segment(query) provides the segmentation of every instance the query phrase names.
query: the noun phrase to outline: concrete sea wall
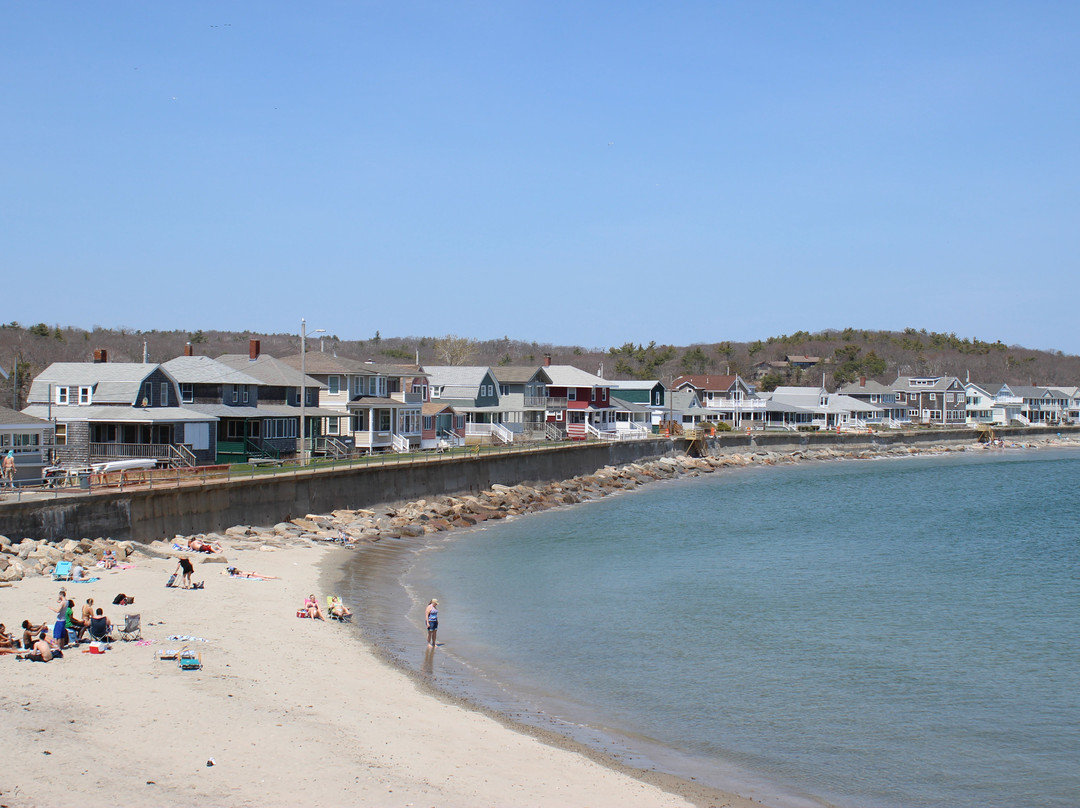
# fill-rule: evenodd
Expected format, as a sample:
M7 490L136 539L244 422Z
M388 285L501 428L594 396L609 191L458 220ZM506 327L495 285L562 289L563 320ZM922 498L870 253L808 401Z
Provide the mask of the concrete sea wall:
M0 533L14 539L29 538L50 540L105 537L146 542L175 535L220 531L237 524L269 525L309 513L327 513L336 509L356 509L389 502L400 502L444 494L474 493L498 484L510 486L525 482L549 482L591 473L605 466L616 466L688 450L686 440L657 439L543 448L527 451L282 474L170 488L140 489L35 501L0 503ZM865 434L807 433L722 433L705 441L708 454L719 455L759 451L783 453L827 449L856 453L906 446L914 448L973 442L975 434L969 429ZM1022 440L1028 437L1050 438L1058 431L1041 428L1017 428L998 431L1005 440ZM1080 435L1080 427L1060 429L1063 434Z

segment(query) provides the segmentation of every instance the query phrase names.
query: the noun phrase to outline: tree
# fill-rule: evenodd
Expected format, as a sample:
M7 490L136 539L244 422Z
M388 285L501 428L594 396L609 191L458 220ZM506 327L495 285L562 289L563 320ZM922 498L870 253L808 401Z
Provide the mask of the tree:
M711 363L709 359L700 346L695 346L683 354L680 363L680 367L685 374L700 374L705 372Z
M474 342L466 338L450 334L435 341L433 347L435 355L444 365L464 365L472 355L474 350Z
M759 390L766 392L771 392L781 385L785 380L783 375L774 371L769 373L761 379L759 386Z

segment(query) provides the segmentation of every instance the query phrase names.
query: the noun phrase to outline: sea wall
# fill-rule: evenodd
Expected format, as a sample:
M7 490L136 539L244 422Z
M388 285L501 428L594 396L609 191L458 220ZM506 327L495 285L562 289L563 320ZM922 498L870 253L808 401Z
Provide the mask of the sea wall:
M591 473L605 466L617 466L671 454L700 453L719 455L753 452L803 452L832 448L843 452L882 451L901 446L915 448L973 442L974 433L969 429L862 434L810 433L723 433L698 444L661 438L615 443L589 443L576 446L542 447L527 451L444 458L337 469L298 472L150 490L135 488L119 492L0 503L0 533L13 539L30 538L40 540L107 537L119 540L151 541L158 538L221 531L233 525L270 525L310 513L327 513L336 509L358 509L389 502L402 502L442 494L476 493L497 484L512 486L526 482L549 482ZM1016 428L997 432L1006 440L1052 437L1056 433L1080 435L1080 427L1060 429Z

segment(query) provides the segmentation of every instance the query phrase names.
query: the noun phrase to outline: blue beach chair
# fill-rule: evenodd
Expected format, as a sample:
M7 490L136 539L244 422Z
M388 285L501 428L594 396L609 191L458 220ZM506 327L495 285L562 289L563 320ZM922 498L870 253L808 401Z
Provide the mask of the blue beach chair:
M53 581L71 581L73 576L72 569L72 562L68 561L61 561L56 564L53 574Z

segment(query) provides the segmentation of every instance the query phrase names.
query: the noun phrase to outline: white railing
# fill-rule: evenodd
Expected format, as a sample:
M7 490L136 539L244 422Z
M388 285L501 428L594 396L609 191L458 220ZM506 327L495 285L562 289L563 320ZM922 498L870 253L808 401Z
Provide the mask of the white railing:
M1027 426L1031 426L1031 421L1025 416L1021 414L1017 413L1016 415L1012 416L1012 420L1016 421L1023 425Z
M400 453L408 453L410 450L410 444L407 438L396 433L392 435L392 446L394 451Z
M514 434L512 431L501 424L497 423L492 423L490 433L493 438L496 438L506 444L511 444L514 438Z
M544 429L546 439L554 441L560 441L566 439L566 432L556 422L545 422Z
M730 410L740 412L759 409L765 409L767 405L766 399L729 399L714 398L703 400L703 406L712 409L719 409Z
M1001 396L996 396L993 401L997 404L1003 404L1022 405L1024 401L1022 397L1016 396L1010 396L1005 395Z

